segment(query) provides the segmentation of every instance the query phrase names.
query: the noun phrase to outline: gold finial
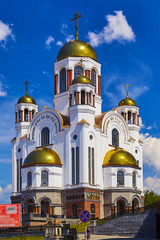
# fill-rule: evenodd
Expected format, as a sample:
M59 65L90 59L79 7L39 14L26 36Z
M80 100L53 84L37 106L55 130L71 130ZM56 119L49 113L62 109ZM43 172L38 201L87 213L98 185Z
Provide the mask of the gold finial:
M27 80L24 85L26 85L26 95L28 95L28 86L27 86L29 83Z
M82 63L86 60L81 59L79 63L80 63L81 67L81 77L83 74L83 67Z
M126 94L127 92L126 96L128 99L128 87L132 85L126 84L125 89L126 87Z
M83 16L78 13L77 12L74 16L74 19L73 17L72 21L76 20L76 27L75 25L76 31L76 35L75 33L76 37L76 40L78 40L78 34L79 36L78 32L79 28L78 27L78 18L82 17Z

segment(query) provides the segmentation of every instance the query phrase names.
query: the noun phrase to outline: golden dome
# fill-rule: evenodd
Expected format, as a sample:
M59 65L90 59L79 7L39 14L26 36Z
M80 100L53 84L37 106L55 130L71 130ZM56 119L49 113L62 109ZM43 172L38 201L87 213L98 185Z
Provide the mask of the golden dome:
M19 99L17 103L17 104L22 103L29 103L36 104L36 100L35 102L34 98L30 97L27 93L25 95L20 98Z
M96 61L97 61L97 57L96 53L93 48L89 43L79 40L73 40L69 42L68 42L64 45L62 47L59 51L57 57L57 61L61 60L67 57L89 57Z
M40 165L55 165L62 166L62 164L59 155L53 150L45 147L41 147L41 148L36 149L33 151L25 158L23 166Z
M126 105L133 106L137 106L135 101L132 99L128 97L126 97L126 98L120 101L118 106L122 106Z
M73 79L72 84L72 85L77 83L90 84L92 85L92 81L87 77L83 75L78 75L77 77Z
M104 158L103 165L103 166L116 165L120 165L131 166L138 167L136 160L133 155L125 150L119 149L113 149L109 151L108 151L105 156Z

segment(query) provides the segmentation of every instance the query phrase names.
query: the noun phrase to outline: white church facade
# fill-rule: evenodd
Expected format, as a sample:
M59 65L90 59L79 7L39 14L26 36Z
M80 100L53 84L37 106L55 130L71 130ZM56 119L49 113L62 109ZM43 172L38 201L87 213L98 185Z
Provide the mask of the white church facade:
M20 98L15 106L15 124L16 136L12 141L12 182L13 186L11 198L12 203L21 203L24 217L32 214L33 219L40 217L45 219L48 216L74 218L78 217L81 210L86 209L90 211L92 217L102 218L114 213L123 211L127 209L134 209L143 205L143 172L142 143L139 133L140 128L139 123L139 109L133 99L129 98L127 89L127 96L112 110L102 113L101 84L101 64L98 62L96 53L92 46L85 42L77 39L64 44L57 55L57 60L54 65L54 90L55 90L52 109L45 106L39 111L38 106L33 98L29 96L26 87L26 94Z

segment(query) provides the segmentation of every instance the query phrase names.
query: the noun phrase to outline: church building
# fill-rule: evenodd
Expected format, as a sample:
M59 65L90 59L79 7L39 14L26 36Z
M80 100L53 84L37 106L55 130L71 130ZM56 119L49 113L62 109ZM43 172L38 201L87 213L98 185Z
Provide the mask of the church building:
M34 98L28 95L27 86L28 82L26 82L26 94L20 98L15 105L15 130L16 134L15 138L11 140L12 144L12 183L13 187L11 197L11 203L22 203L23 220L45 221L47 217L70 218L77 218L81 210L85 209L90 212L92 218L103 218L112 214L134 209L143 205L143 174L142 143L139 133L140 129L139 122L139 108L134 100L128 97L128 83L126 86L127 91L126 96L117 106L109 111L102 112L101 86L101 65L98 61L96 53L92 46L86 42L78 39L78 32L76 32L76 39L64 44L59 51L54 66L54 89L53 108L49 108L45 106L40 111Z

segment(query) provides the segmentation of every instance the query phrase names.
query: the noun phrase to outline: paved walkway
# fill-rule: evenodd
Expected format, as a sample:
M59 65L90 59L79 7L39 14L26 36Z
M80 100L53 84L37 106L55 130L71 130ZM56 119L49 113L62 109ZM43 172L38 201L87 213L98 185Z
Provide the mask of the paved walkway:
M100 235L95 235L91 234L91 236L90 240L107 240L105 239L112 240L117 240L121 239L128 240L134 239L139 240L154 240L157 238L146 238L148 239L144 238L140 238L128 237L116 236ZM85 240L84 234L79 234L79 240Z

